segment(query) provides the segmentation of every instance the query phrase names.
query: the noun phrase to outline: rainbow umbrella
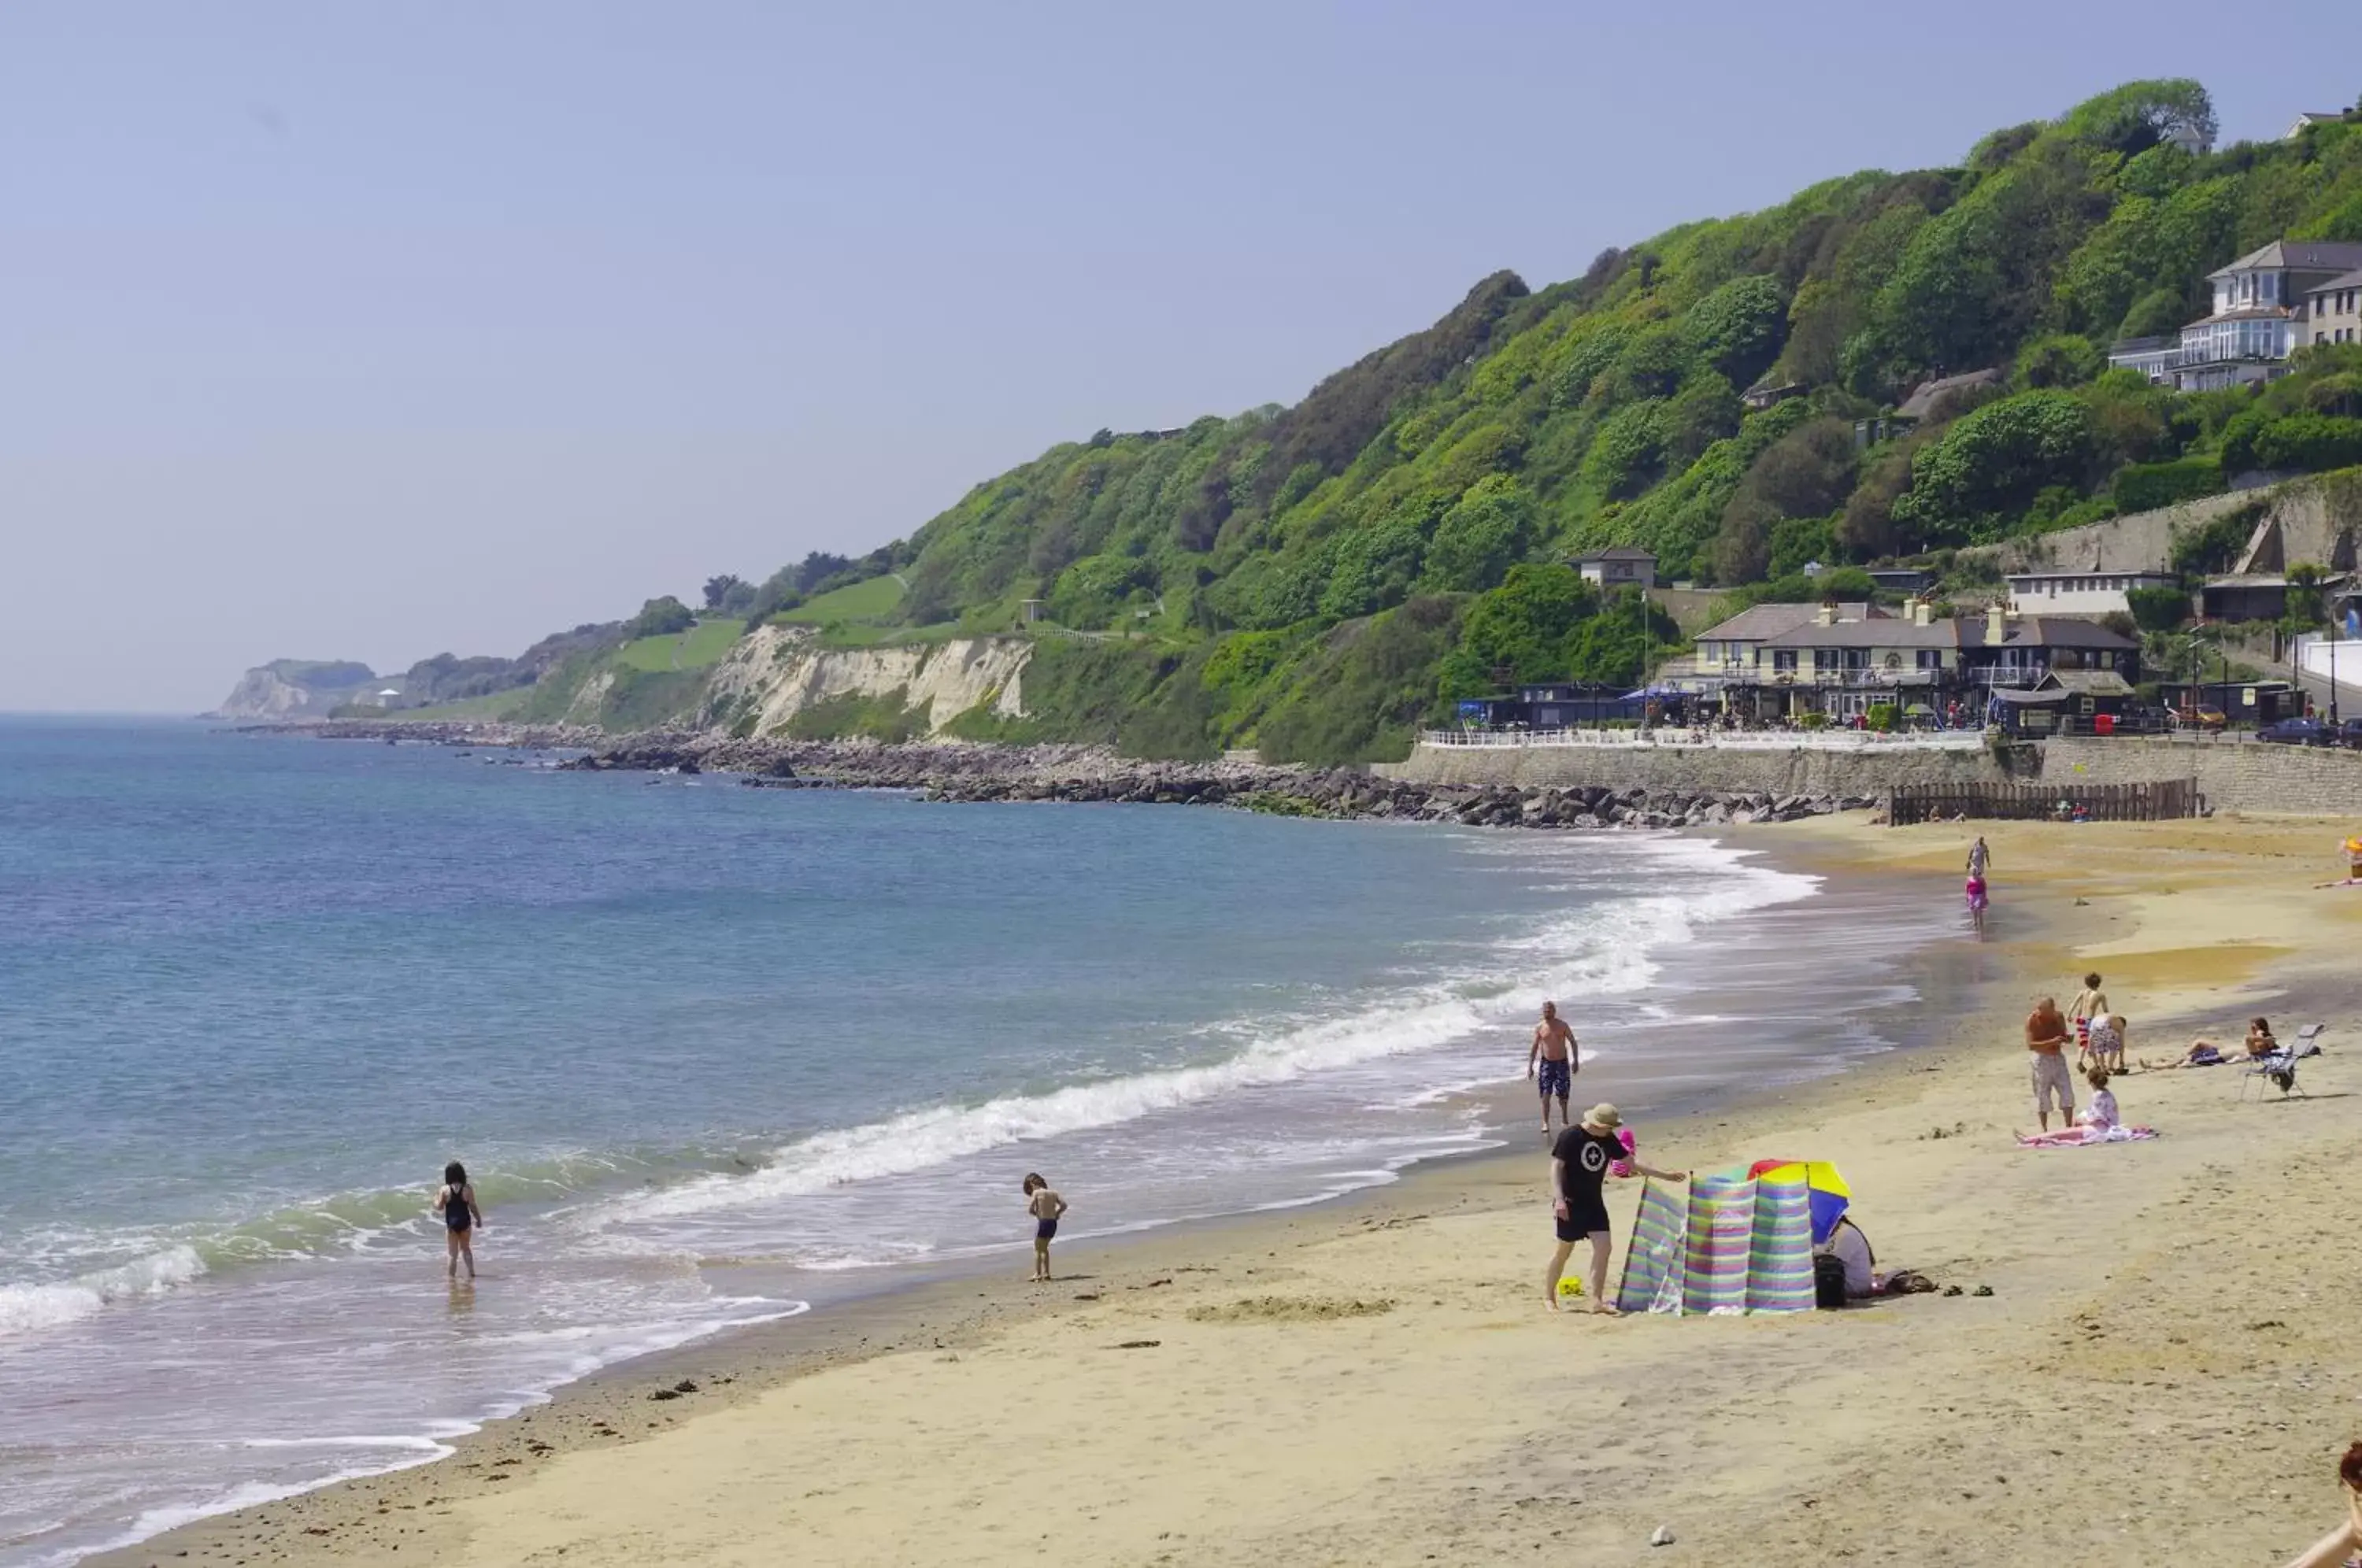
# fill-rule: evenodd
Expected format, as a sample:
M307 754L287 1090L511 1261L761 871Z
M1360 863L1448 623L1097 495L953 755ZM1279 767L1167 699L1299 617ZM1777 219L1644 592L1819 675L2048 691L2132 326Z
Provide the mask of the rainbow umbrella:
M1747 1175L1759 1180L1768 1178L1784 1182L1802 1181L1808 1189L1813 1238L1815 1245L1826 1242L1847 1210L1852 1195L1849 1187L1833 1163L1764 1159L1749 1166Z

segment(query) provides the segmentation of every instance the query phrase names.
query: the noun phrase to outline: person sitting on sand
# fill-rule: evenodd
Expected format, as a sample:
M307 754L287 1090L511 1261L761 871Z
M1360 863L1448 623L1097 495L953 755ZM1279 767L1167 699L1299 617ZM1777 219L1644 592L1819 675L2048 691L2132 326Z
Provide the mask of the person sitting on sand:
M2025 1025L2025 1044L2030 1056L2031 1083L2038 1120L2044 1132L2050 1131L2049 1120L2054 1101L2060 1116L2062 1128L2072 1127L2075 1109L2070 1079L2063 1053L2069 1038L2066 1022L2058 1011L2054 997L2041 997Z
M1049 1256L1051 1242L1055 1234L1059 1220L1069 1207L1039 1173L1030 1173L1023 1178L1022 1190L1028 1200L1027 1210L1035 1220L1033 1282L1049 1282L1052 1278Z
M2073 1126L2032 1136L2021 1133L2015 1135L2020 1145L2029 1147L2068 1146L2154 1137L2151 1130L2125 1128L2122 1123L2115 1097L2108 1087L2113 1076L2104 1068L2094 1066L2085 1076L2093 1094L2087 1109Z
M1541 1003L1541 1016L1533 1032L1529 1048L1529 1077L1538 1080L1541 1107L1542 1134L1546 1140L1551 1132L1550 1108L1553 1095L1557 1102L1561 1128L1572 1126L1569 1106L1573 1076L1578 1068L1576 1041L1567 1024L1559 1017L1553 1000Z
M2362 1441L2350 1444L2340 1463L2338 1473L2348 1511L2348 1519L2289 1564L2289 1568L2335 1568L2353 1560L2352 1554L2362 1553Z
M447 1276L456 1280L460 1264L465 1263L469 1283L476 1278L471 1242L472 1231L485 1223L463 1163L453 1161L446 1164L443 1184L434 1198L433 1209L447 1226Z
M1623 1123L1615 1105L1603 1103L1590 1109L1579 1124L1564 1129L1551 1150L1551 1175L1556 1248L1545 1276L1545 1298L1552 1311L1560 1310L1557 1287L1575 1244L1588 1238L1592 1249L1585 1279L1594 1314L1617 1315L1617 1308L1606 1298L1606 1278L1613 1238L1602 1192L1604 1179L1611 1165L1625 1160L1636 1172L1671 1184L1685 1181L1685 1175L1658 1170L1639 1161L1615 1135Z

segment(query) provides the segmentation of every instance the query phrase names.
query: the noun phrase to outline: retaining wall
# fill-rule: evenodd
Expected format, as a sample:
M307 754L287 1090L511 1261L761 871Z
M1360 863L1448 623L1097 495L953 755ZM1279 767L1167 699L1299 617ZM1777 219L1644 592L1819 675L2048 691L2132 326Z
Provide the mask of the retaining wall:
M1687 747L1459 747L1419 745L1405 763L1376 767L1381 775L1420 784L1506 785L1525 788L1661 789L1694 792L1876 795L1897 784L2002 783L2030 777L2025 769L2010 774L1987 752L1917 751L1903 748L1852 752L1805 749L1775 751ZM2105 785L2194 778L2208 805L2219 811L2362 816L2362 753L2233 741L2189 741L2115 737L2052 739L2040 743L2033 776L2047 782Z
M2194 778L2208 805L2218 811L2362 816L2362 753L2247 742L2065 738L2042 743L2042 778L2095 784L2153 782L2174 778Z
M1873 795L1894 784L1995 782L2007 777L1986 752L1920 750L1899 747L1856 752L1803 748L1774 750L1682 747L1539 746L1501 748L1420 745L1405 763L1376 768L1383 775L1421 784L1506 785L1527 788L1665 789L1695 792Z

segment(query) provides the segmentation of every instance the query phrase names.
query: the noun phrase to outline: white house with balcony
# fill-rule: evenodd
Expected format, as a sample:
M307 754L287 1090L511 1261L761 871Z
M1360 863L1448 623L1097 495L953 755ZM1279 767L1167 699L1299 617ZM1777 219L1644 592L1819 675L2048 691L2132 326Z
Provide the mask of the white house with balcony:
M2139 370L2152 381L2181 391L2202 391L2272 380L2287 373L2290 353L2308 341L2305 321L2309 293L2362 266L2362 242L2279 240L2244 257L2209 276L2213 308L2207 316L2185 326L2177 337L2122 340L2110 350L2110 365Z

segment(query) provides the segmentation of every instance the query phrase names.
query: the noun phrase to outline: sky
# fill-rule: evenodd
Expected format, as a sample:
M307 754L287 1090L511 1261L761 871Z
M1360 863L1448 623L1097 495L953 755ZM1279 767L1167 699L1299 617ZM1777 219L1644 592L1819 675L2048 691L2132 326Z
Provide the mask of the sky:
M1954 163L1979 137L2141 76L2197 75L2212 90L2227 139L2276 137L2299 110L2343 106L2362 86L2352 51L2220 47L2221 6L2165 0L1886 7L1697 0L1681 8L1529 4L860 5L533 3L385 6L15 0L0 9L0 711L196 712L219 701L245 668L276 657L359 658L386 673L438 652L513 654L548 630L620 616L725 570L756 580L815 547L855 554L911 532L972 486L1060 441L1297 400L1326 373L1443 314L1484 274L1509 266L1537 288L1680 221L1762 207L1836 173Z

